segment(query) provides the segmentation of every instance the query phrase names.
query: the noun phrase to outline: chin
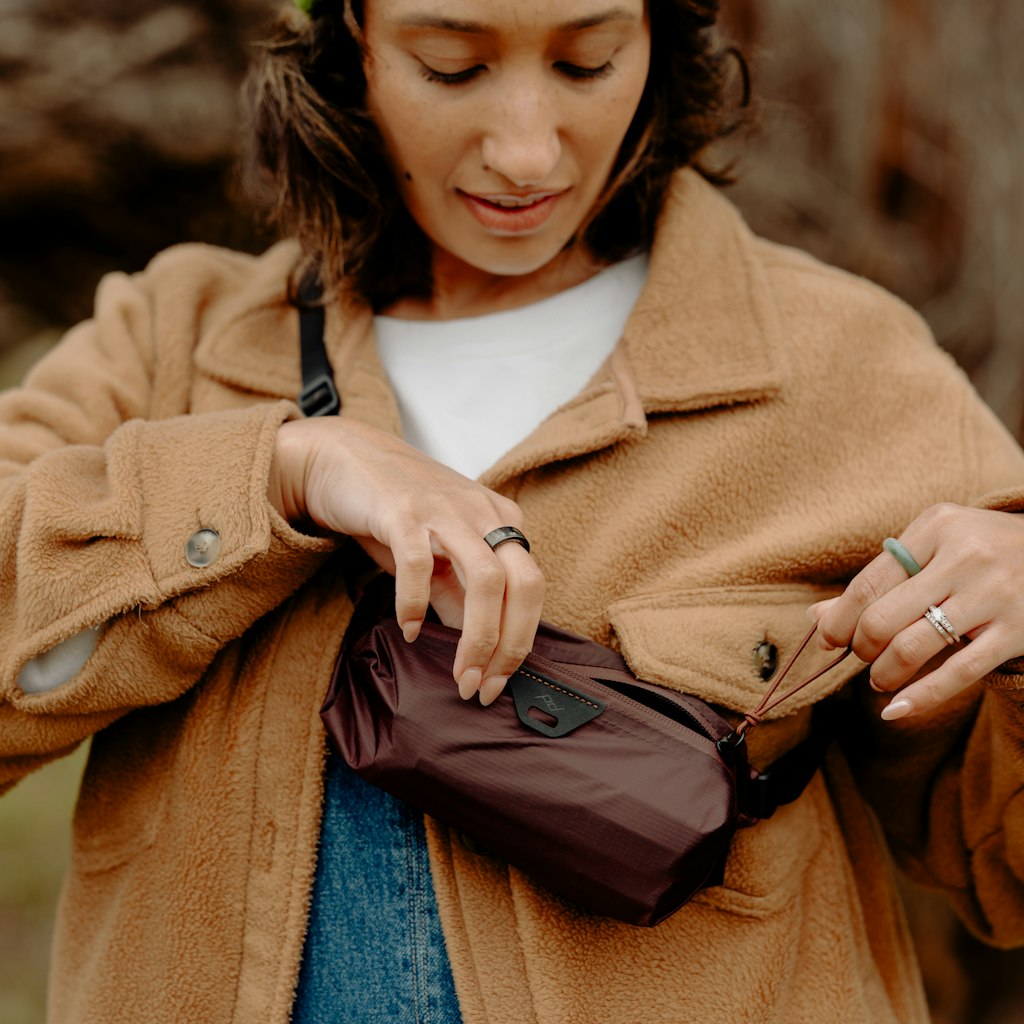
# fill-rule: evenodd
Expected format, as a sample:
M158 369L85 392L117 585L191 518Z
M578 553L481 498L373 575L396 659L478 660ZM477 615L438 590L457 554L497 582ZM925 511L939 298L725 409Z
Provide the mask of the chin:
M530 249L525 240L510 240L507 247L508 251L468 254L461 260L478 271L496 276L519 277L527 276L543 269L567 251L566 244L555 246L547 245L541 248Z

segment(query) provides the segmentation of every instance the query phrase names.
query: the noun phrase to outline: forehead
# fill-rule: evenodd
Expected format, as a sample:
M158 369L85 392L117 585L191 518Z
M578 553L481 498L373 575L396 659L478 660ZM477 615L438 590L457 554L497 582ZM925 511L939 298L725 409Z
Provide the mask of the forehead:
M645 12L645 0L365 0L364 7L367 18L410 27L469 34L579 31L599 25L641 21Z

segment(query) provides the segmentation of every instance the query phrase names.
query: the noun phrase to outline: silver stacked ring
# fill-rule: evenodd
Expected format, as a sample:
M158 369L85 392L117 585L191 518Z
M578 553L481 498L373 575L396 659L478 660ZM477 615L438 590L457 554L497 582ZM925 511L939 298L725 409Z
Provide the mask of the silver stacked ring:
M931 605L923 615L943 638L947 645L953 645L960 642L961 638L939 606Z

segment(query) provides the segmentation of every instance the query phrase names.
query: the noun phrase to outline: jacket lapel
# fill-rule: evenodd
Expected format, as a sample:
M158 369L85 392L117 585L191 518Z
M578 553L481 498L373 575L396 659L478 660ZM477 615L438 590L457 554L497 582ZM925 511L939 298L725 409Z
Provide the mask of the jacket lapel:
M693 171L678 173L663 212L650 260L647 283L626 325L620 345L583 391L484 474L483 483L495 488L532 468L599 450L612 444L644 435L649 414L691 412L722 406L768 400L780 391L784 374L777 313L765 272L754 251L756 240L732 205Z

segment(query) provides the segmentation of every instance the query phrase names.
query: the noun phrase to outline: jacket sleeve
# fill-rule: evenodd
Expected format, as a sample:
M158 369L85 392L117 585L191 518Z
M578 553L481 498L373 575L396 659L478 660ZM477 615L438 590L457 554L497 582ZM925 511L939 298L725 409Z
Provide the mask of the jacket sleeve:
M131 708L174 700L194 684L220 649L291 594L318 566L334 543L298 534L272 509L265 493L278 425L298 412L289 402L268 402L217 412L165 415L154 395L186 394L191 352L169 351L167 334L197 332L201 303L178 304L165 332L157 271L134 278L114 274L101 285L94 319L73 330L30 374L23 385L0 396L0 761L0 792L47 759L66 751ZM24 665L90 628L100 637L93 652L70 681L46 692L28 693L17 682ZM189 538L203 528L219 535L219 552L208 565L196 566L185 555ZM187 397L177 402L181 413L187 412Z
M867 685L857 688L858 711L846 733L847 751L862 789L874 807L898 862L917 883L944 890L972 932L992 944L1010 947L1024 944L1024 665L1012 662L926 716L891 722L880 722L879 711L891 697L874 694ZM975 493L992 492L976 501L980 506L1009 511L1024 509L1024 464L1019 449L989 410L972 395L967 414L968 436L974 441Z

